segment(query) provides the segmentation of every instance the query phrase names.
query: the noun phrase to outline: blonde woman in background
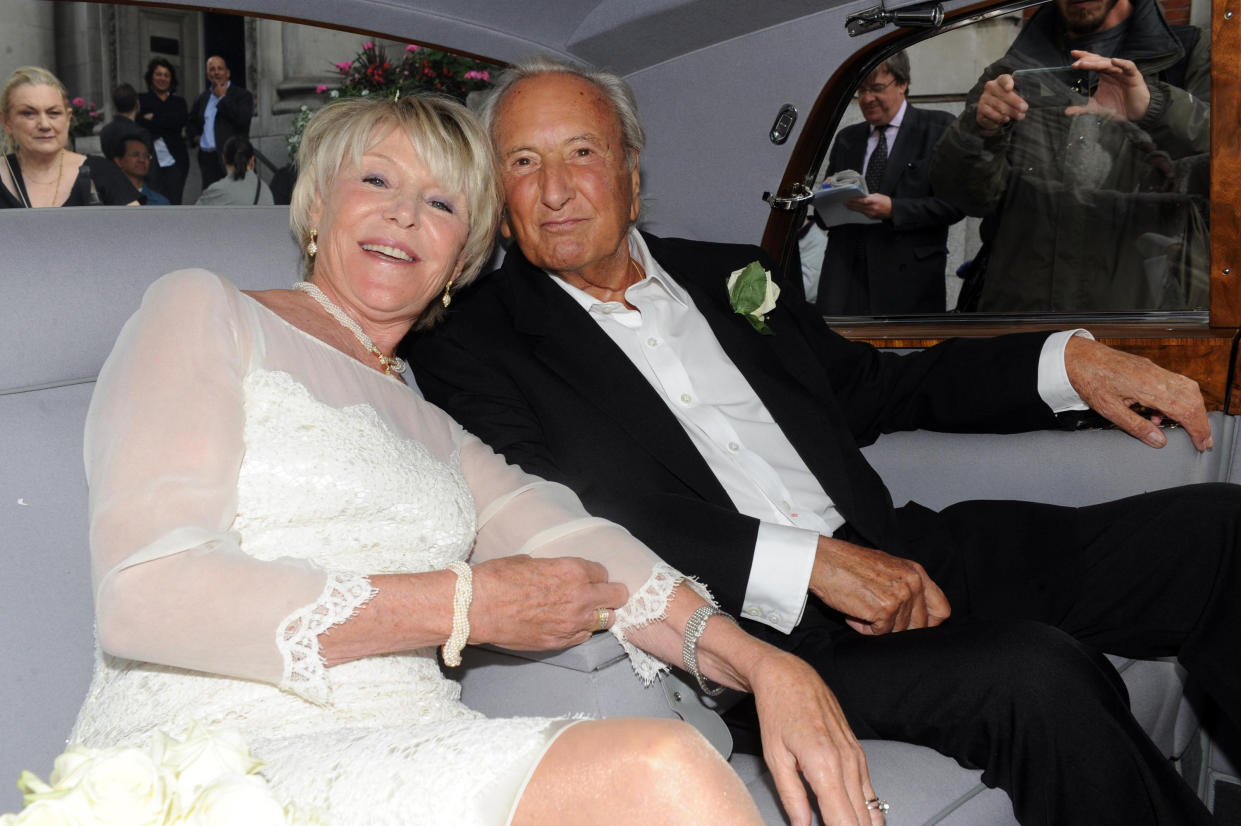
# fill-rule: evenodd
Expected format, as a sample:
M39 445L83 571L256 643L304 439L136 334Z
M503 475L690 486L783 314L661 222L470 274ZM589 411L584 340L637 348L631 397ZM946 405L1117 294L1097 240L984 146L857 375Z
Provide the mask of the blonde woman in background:
M84 155L70 150L66 145L72 109L64 86L55 75L43 68L30 66L19 68L12 73L0 92L0 124L3 128L3 160L0 164L0 208L20 208L97 205L99 201Z

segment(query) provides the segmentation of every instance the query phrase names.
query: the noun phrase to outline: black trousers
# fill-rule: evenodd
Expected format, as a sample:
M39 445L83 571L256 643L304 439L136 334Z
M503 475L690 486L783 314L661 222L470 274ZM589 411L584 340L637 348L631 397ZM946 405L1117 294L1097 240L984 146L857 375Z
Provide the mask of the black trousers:
M152 175L148 177L148 182L152 189L168 198L172 205L180 205L188 172L188 160L184 162L178 162L168 167L162 167L152 164Z
M856 634L812 596L800 627L791 636L761 634L813 663L836 693L858 737L899 740L928 746L982 771L985 784L1007 790L1022 824L1114 824L1121 826L1211 823L1210 814L1133 719L1123 682L1101 652L1147 658L1174 655L1235 726L1241 727L1241 666L1237 659L1241 626L1241 486L1199 484L1079 509L1001 501L966 502L937 514L912 504L897 511L907 557L921 562L951 601L954 615L940 627L872 637Z
M212 183L225 177L226 172L217 150L203 150L199 149L198 158L202 182L200 187L205 191Z

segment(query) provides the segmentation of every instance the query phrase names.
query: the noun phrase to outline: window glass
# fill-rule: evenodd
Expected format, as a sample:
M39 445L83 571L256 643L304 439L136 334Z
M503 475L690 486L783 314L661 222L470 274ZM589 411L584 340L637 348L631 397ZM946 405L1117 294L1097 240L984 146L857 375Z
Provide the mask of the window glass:
M233 136L245 137L253 145L254 173L271 189L277 203L285 203L292 186L292 163L302 128L312 111L337 96L434 90L465 101L488 85L496 66L413 42L386 40L299 24L178 8L23 0L0 0L0 84L19 66L42 66L57 75L75 104L67 127L69 146L88 157L97 185L105 178L119 190L143 184L153 191L165 189L173 203L195 204L212 182L204 172ZM110 137L121 127L111 125L121 114L112 93L121 83L132 86L141 104L133 123L147 131L150 157L145 174L137 162L124 169L109 156ZM233 101L235 105L217 103L210 112L219 145L204 140L207 105L214 98ZM253 203L254 188L238 186L245 204ZM249 101L248 118L237 115L243 101ZM214 87L232 91L219 96L211 92ZM224 165L212 174L229 173Z
M1014 315L1037 313L1096 314L1205 311L1208 306L1208 230L1210 91L1209 30L1189 25L1187 10L1166 13L1154 0L1106 0L1072 4L1062 0L925 39L865 78L836 133L817 182L831 182L815 199L817 221L804 226L800 248L808 289L828 316L924 315L952 311ZM1133 59L1136 73L1102 60L1088 69L1067 69L1077 49ZM1011 118L1014 99L993 92L1014 92L1026 105L1023 118Z

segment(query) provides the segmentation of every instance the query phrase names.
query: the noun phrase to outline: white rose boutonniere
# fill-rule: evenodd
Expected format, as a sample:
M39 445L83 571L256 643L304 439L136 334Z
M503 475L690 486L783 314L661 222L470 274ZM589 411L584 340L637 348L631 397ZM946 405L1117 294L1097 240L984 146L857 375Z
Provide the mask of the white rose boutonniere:
M741 314L760 334L772 335L772 331L766 322L766 315L775 307L780 291L768 271L764 269L758 261L754 261L742 269L732 272L728 279L727 286L731 305L735 313Z

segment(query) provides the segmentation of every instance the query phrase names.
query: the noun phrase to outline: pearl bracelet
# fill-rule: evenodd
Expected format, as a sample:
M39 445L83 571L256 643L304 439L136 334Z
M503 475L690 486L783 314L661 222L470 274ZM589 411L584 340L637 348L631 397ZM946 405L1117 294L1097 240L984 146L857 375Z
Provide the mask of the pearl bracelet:
M711 686L698 669L696 653L696 646L699 639L705 631L707 622L712 616L720 615L737 624L732 616L720 609L709 605L705 605L696 609L691 615L686 625L682 653L682 661L687 671L695 677L702 692L709 696L717 696L724 691L724 687L719 685Z
M467 563L459 561L449 562L446 568L455 572L457 576L453 599L453 621L451 635L442 647L443 661L449 667L460 666L462 661L461 653L469 637L470 627L468 615L473 596L472 585L472 570Z

